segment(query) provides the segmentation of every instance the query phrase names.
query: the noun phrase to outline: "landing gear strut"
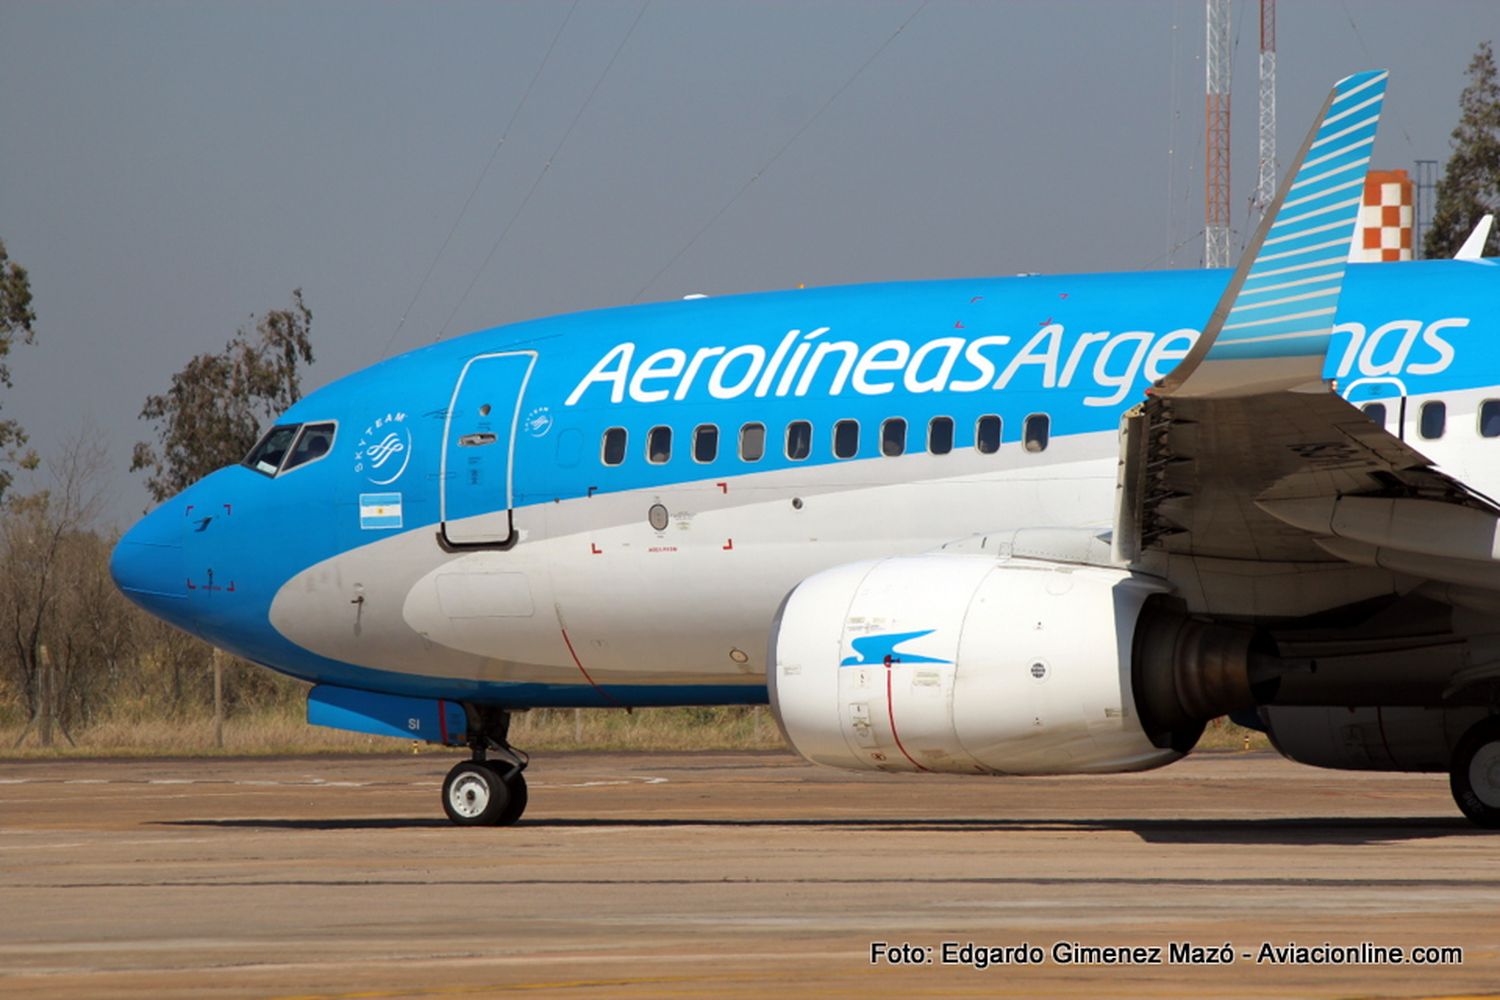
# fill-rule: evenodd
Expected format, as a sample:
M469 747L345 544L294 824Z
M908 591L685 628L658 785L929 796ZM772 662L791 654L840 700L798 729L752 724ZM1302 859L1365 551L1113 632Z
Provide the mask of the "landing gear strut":
M442 799L445 812L454 824L468 826L492 825L507 826L516 823L526 808L528 793L523 773L529 761L525 754L511 746L507 739L510 717L508 711L465 705L469 720L468 742L472 758L453 767L443 782Z
M1476 724L1461 738L1454 751L1450 769L1450 786L1456 802L1467 817L1478 826L1489 828L1500 828L1500 718L1492 717Z

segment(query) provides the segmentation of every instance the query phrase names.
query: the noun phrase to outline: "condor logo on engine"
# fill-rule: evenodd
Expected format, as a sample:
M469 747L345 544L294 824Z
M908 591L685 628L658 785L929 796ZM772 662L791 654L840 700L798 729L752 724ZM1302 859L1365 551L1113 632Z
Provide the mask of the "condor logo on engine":
M925 663L952 664L950 660L929 657L914 653L900 651L896 648L904 643L932 634L934 629L922 630L860 637L850 641L856 655L847 657L841 661L840 666L887 666L897 663Z

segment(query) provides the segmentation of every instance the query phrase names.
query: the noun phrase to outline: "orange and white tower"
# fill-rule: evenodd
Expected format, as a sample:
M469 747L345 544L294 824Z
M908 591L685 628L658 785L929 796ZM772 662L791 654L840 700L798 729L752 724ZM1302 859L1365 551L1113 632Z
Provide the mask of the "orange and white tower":
M1350 253L1351 262L1403 261L1413 259L1413 183L1406 170L1372 171L1368 172L1358 221L1359 231Z

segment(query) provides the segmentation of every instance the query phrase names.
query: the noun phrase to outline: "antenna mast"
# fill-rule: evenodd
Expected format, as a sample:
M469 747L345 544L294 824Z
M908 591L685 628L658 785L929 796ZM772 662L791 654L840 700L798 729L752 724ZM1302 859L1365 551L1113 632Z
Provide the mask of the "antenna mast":
M1230 91L1231 69L1230 0L1206 0L1207 47L1206 74L1205 266L1210 268L1227 267L1231 263L1229 242L1230 138Z
M1258 179L1253 206L1257 216L1263 216L1274 198L1278 179L1276 158L1275 15L1275 0L1260 0L1259 112L1259 158Z

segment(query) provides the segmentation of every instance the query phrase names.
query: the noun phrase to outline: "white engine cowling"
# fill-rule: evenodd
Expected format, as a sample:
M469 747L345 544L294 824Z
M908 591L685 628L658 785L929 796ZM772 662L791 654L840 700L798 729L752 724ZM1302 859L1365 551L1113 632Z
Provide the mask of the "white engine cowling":
M773 711L789 743L811 762L849 769L1004 774L1046 774L1142 770L1171 763L1182 753L1152 745L1138 718L1132 693L1132 652L1137 622L1147 598L1166 589L1160 583L1127 571L1020 559L1001 562L987 556L934 554L844 565L806 579L788 596L773 627L768 681Z

